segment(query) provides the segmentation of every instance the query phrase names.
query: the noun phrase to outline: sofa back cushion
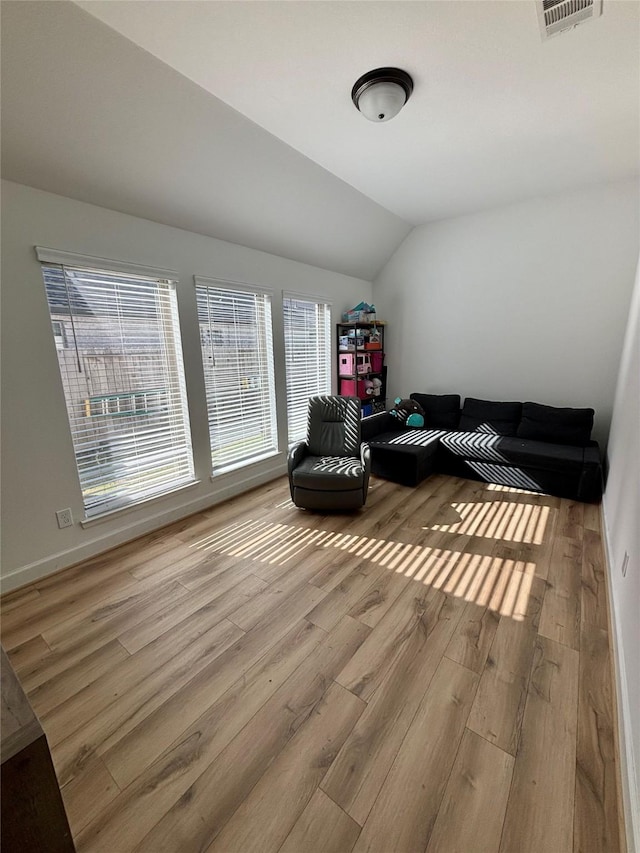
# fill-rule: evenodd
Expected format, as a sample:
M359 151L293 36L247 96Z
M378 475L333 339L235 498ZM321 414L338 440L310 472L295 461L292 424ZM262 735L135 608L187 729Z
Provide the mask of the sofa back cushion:
M383 433L398 429L398 423L388 411L385 411L361 418L361 441L368 442Z
M419 404L424 411L425 427L432 429L449 429L454 430L458 429L460 414L460 406L461 400L460 395L453 394L441 395L417 393L411 393L410 398Z
M471 398L466 398L463 406L459 428L462 431L489 433L503 435L516 436L522 412L522 404L518 402L497 402Z
M586 446L589 442L593 425L594 410L590 408L560 408L526 401L523 405L522 418L516 434L519 438L553 442L558 444Z

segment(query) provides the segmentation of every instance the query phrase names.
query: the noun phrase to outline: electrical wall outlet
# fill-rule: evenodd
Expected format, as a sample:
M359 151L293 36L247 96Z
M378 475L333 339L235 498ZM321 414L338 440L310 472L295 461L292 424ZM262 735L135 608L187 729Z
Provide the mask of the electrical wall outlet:
M629 555L627 551L625 551L621 569L622 571L622 577L626 577L627 570L629 561Z
M67 508L62 510L56 511L56 514L58 526L62 529L73 525L73 521L72 510L69 508Z

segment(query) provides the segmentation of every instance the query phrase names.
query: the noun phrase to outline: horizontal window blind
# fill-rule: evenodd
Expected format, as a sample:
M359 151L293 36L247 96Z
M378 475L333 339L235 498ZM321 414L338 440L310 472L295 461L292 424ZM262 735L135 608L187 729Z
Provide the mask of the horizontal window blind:
M283 300L288 428L289 444L306 438L308 402L310 396L331 393L331 306L326 303L286 294Z
M197 301L209 423L213 473L231 466L250 462L256 458L277 450L277 435L272 334L271 299L268 293L229 283L213 283L209 280L196 278Z
M42 268L86 514L89 517L153 497L193 481L194 470L175 288L175 282L95 269L44 264Z

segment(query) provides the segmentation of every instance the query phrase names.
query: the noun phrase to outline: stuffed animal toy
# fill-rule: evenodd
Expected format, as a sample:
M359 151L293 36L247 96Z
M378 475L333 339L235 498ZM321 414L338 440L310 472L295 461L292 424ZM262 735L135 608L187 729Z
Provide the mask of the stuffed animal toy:
M375 393L375 388L373 380L365 379L364 382L365 393L369 396L373 396Z
M373 396L380 396L381 392L382 381L379 378L375 377L371 380L373 385L373 390L372 392Z
M424 426L424 411L420 405L415 401L411 399L396 398L394 401L394 408L390 410L390 414L394 417L398 419L400 423L408 427L420 428Z

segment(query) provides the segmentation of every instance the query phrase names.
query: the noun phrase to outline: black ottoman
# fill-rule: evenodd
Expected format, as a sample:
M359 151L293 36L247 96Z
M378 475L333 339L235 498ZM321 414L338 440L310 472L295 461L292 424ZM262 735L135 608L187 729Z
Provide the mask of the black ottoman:
M422 444L411 443L411 437L408 430L399 440L397 433L388 436L382 435L368 441L371 452L371 470L374 475L408 486L416 486L431 474L434 469L435 454L438 448L439 438L441 431L437 431L437 435L429 436L425 430L420 436Z

